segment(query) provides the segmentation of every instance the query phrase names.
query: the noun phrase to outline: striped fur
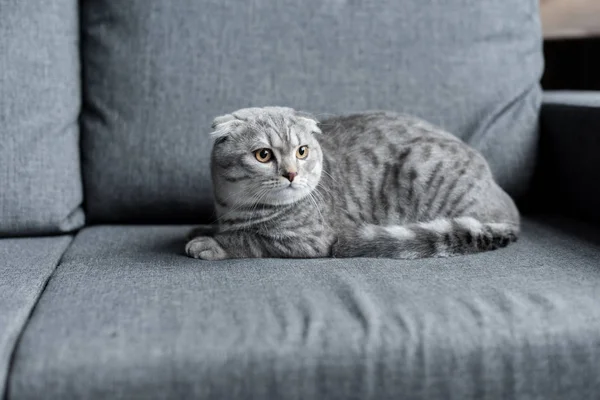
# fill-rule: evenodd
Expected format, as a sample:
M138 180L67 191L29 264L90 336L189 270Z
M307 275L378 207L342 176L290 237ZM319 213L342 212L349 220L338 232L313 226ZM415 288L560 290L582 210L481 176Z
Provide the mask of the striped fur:
M312 116L287 108L270 107L245 109L217 118L213 125L215 141L212 156L212 173L218 226L193 238L186 246L186 253L192 257L206 259L261 257L383 257L409 259L428 257L444 257L485 251L503 247L516 240L519 232L519 214L512 200L494 181L488 165L480 154L449 133L416 118L385 112L372 112L328 119L318 124ZM273 160L266 163L258 163L253 152L260 148L273 149ZM308 158L300 159L295 156L299 146L309 146ZM290 170L298 174L292 183L284 177Z
M342 237L334 246L333 255L340 255L346 257L358 257L362 256L403 259L413 259L429 257L446 257L493 250L503 247L516 240L519 230L517 225L509 223L483 223L471 217L461 217L453 219L439 219L427 222L420 222L409 224L405 226L385 226L365 224L351 236Z

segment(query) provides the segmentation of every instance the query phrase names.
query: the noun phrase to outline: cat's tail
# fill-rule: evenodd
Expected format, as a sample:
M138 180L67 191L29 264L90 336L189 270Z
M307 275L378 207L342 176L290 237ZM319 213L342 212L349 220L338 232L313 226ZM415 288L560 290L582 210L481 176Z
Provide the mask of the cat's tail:
M485 223L471 217L461 217L450 219L438 219L427 222L410 224L401 226L384 226L368 224L364 225L356 232L347 235L341 236L332 249L332 256L337 257L374 257L404 259L412 259L434 257L445 257L468 254L497 249L504 247L517 240L519 229L519 223Z

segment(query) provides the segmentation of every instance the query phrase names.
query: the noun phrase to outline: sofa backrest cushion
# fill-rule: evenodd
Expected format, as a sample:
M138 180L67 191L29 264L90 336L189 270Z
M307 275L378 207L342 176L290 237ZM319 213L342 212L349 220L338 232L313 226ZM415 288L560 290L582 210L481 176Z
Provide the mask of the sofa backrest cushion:
M208 135L212 118L242 107L274 105L289 106L321 115L380 109L412 113L444 127L485 153L500 184L515 196L525 190L531 172L536 141L540 97L539 79L542 71L541 40L537 0L383 0L379 2L338 0L277 1L137 0L118 2L108 0L82 1L84 108L82 119L83 166L88 216L95 222L185 222L208 221L213 213L209 167L211 141Z
M79 51L78 0L28 0L24 1L0 0L0 236L31 235L64 232L79 228L84 221L81 205L83 193L81 180L78 118L81 104Z

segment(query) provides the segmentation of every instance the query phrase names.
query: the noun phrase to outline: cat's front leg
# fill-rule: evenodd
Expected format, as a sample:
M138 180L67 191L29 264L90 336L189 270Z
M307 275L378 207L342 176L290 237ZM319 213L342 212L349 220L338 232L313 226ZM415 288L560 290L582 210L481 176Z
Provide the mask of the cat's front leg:
M186 236L187 240L191 240L197 237L205 236L209 236L211 237L218 233L218 225L201 225L194 228L190 231L188 233Z
M193 258L213 261L216 260L221 260L230 258L225 250L213 237L205 236L200 236L189 240L185 247L185 251L188 256Z

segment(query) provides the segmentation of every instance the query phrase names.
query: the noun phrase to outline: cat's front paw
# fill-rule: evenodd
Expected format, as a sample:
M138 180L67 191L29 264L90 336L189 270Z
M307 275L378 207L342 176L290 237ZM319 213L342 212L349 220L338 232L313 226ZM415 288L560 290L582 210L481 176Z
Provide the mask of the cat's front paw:
M228 258L226 252L214 238L210 237L197 237L186 243L185 251L188 256L193 258L213 261L216 260L222 260Z

